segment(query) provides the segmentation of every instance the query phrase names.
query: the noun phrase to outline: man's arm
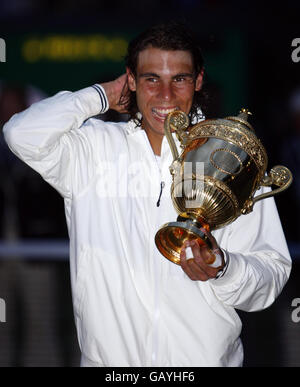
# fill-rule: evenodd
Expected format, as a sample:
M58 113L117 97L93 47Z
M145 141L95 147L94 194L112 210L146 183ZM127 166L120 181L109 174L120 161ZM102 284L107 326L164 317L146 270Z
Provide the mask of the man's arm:
M204 279L208 280L217 297L228 306L247 311L254 311L263 309L271 305L282 290L289 276L291 268L291 260L276 207L275 202L273 198L268 198L257 203L254 207L253 212L247 215L242 215L225 230L226 240L223 239L221 247L225 250L228 261L228 266L225 273L219 278L215 279L213 275ZM201 255L201 251L199 250L193 254ZM218 240L218 231L214 234ZM207 271L212 273L212 267ZM222 246L225 242L227 246Z
M76 92L61 92L52 97L43 100L33 105L23 112L16 114L5 124L3 129L5 138L11 150L22 160L39 173L49 183L65 197L70 197L72 193L72 176L75 166L76 158L84 153L87 160L95 158L91 144L93 144L92 134L80 129L83 124L87 119L100 113L104 113L110 107L121 110L116 101L118 97L118 90L122 91L126 80L126 74L114 81L103 84L103 86L95 85ZM93 172L87 169L87 173Z

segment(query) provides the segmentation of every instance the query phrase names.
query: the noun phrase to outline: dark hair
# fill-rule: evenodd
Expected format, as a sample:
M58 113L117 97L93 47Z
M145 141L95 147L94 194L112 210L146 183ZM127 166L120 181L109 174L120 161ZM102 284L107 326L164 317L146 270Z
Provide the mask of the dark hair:
M136 75L138 56L140 52L149 47L158 48L164 50L178 50L189 51L192 56L194 65L195 75L197 77L199 73L203 70L204 64L202 53L196 37L184 24L176 22L169 22L153 26L139 35L129 43L125 60L126 65L135 77ZM135 119L137 124L141 126L141 121L136 116L138 110L135 92L130 92L128 99L124 102L131 118ZM200 91L195 91L193 102L190 114L190 119L196 118L199 114L198 108L200 107L202 96Z

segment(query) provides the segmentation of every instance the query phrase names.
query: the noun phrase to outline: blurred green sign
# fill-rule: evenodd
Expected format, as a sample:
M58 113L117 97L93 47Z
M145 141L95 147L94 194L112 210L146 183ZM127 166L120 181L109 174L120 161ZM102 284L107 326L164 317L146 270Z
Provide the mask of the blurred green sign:
M125 72L124 58L129 40L135 35L122 33L116 34L94 33L90 34L74 33L53 33L37 34L31 33L4 37L6 44L6 63L0 63L0 80L6 80L24 84L29 84L39 88L50 95L62 90L69 90L74 91L94 83L107 81L116 77ZM247 71L243 37L235 32L226 32L220 39L221 43L217 49L208 49L204 52L205 60L205 69L208 79L216 83L221 91L224 109L224 114L235 114L240 107L247 106L246 90L247 86Z

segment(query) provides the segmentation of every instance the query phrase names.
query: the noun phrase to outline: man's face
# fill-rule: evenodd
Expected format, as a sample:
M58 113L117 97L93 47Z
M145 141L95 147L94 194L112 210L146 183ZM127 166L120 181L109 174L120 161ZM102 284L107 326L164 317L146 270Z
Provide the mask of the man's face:
M164 136L164 121L168 113L175 109L181 110L188 114L191 108L193 100L194 92L200 90L202 85L203 73L199 74L195 79L193 62L191 53L187 51L172 51L149 47L139 53L137 65L137 73L135 78L127 69L129 86L130 90L136 91L137 106L143 117L142 121L143 127L147 133L153 136Z

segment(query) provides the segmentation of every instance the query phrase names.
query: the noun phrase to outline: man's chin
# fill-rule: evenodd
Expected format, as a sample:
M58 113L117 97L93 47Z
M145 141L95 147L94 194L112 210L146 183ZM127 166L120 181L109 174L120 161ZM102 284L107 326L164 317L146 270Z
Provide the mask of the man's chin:
M146 132L151 131L149 132L154 132L158 135L164 136L165 135L164 124L165 120L152 119L154 120L150 121L152 122L148 121L148 125L142 125L142 128L144 128ZM174 130L171 131L174 132Z

